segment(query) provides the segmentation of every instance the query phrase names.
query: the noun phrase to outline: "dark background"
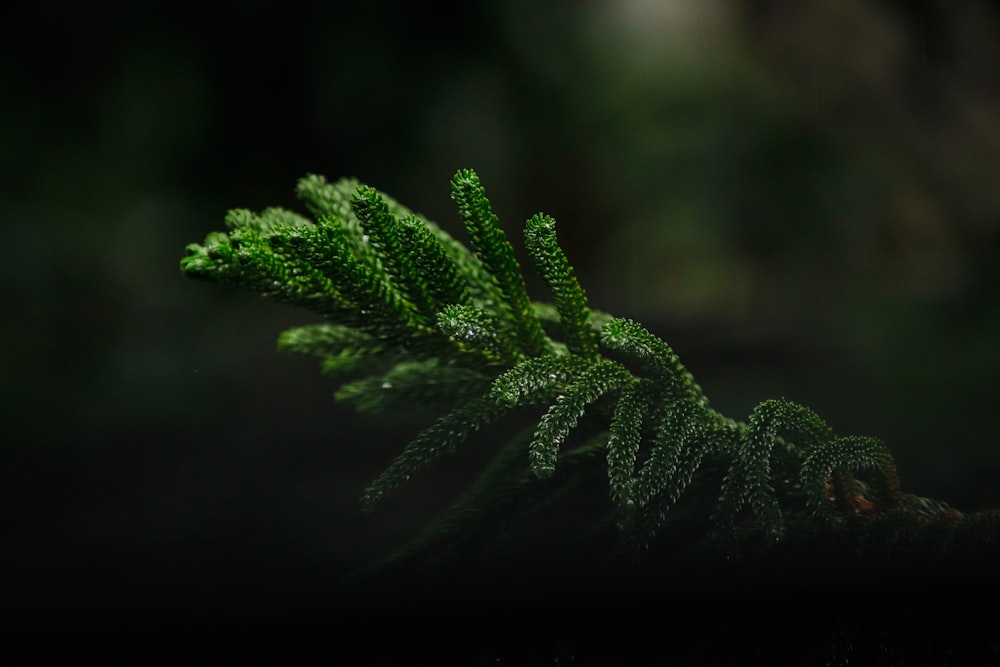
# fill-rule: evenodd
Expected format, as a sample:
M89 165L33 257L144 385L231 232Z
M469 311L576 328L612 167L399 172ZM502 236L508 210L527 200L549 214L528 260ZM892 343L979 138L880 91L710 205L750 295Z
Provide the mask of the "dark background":
M4 576L21 625L38 629L60 621L104 630L191 616L224 623L291 612L304 602L335 605L334 586L343 573L391 548L425 521L468 481L485 454L474 449L442 463L372 517L358 511L360 493L422 422L367 418L338 409L314 361L275 353L277 333L316 318L249 294L183 279L177 267L185 246L220 228L227 208L297 207L293 184L304 173L359 177L462 237L448 194L448 179L460 166L477 169L518 252L520 224L539 209L559 220L561 240L596 308L641 320L671 343L721 411L742 419L759 401L780 395L814 407L838 432L881 436L896 454L904 490L945 500L966 511L1000 506L1000 454L995 427L1000 345L1000 15L992 3L816 1L607 2L543 3L519 1L435 5L405 2L141 4L39 2L5 13L0 78L0 361Z

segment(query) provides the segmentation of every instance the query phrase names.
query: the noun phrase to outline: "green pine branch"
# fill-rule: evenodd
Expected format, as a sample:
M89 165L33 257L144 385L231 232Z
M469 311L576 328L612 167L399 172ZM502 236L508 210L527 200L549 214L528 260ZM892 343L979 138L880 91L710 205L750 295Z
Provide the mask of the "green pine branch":
M272 207L258 214L237 208L225 217L227 231L209 233L202 244L189 245L180 267L186 276L239 287L317 313L323 321L288 330L279 337L279 349L319 357L323 370L338 384L335 399L359 411L386 414L408 411L436 416L362 493L366 511L382 505L409 480L513 412L534 423L499 448L494 459L453 507L389 561L439 561L453 554L483 548L539 506L586 476L606 479L607 519L619 528L626 543L650 549L683 524L691 549L713 544L737 553L751 542L770 544L792 532L845 535L873 549L910 545L916 548L975 548L1000 542L997 512L963 514L941 503L901 493L892 454L882 442L871 437L836 434L813 410L783 399L764 400L743 422L717 413L671 346L638 323L593 310L556 236L554 219L539 213L525 222L523 242L551 301L531 300L518 262L475 171L459 170L450 189L472 249L377 190L347 178L332 183L314 174L301 178L295 191L312 218Z

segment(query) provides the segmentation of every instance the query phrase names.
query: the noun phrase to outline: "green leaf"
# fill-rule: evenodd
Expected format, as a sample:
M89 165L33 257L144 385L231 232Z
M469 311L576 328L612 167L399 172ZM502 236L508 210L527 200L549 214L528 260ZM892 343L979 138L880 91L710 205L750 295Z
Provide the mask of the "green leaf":
M318 243L299 237L310 246L309 250L313 259L340 289L353 306L351 314L347 317L348 323L385 340L390 340L400 345L409 346L437 334L436 330L423 324L413 305L401 294L376 258L366 258L355 253L350 240L351 231L334 219L325 217L316 222L320 236Z
M306 308L331 317L343 316L349 305L333 283L286 241L293 236L310 233L314 228L303 219L278 209L269 209L264 217L237 209L227 215L228 234L214 233L208 235L203 246L191 245L187 247L187 255L181 262L181 271L192 277L248 288L264 296L282 302Z
M753 411L740 441L724 485L719 513L732 516L745 503L749 504L757 523L773 538L779 538L783 532L782 514L775 495L771 472L772 454L781 437L783 443L799 452L825 443L833 436L829 427L810 409L783 399L773 399L760 403Z
M698 385L669 345L632 320L624 318L613 318L604 325L601 334L601 343L606 347L624 354L660 384L674 397L687 396L706 406L708 402Z
M349 225L357 225L351 206L351 200L360 183L355 179L344 178L330 184L323 175L309 174L299 180L296 186L296 195L306 206L316 219L323 217L330 217L340 220Z
M414 281L419 281L421 297L418 301L418 306L431 318L445 306L453 304L464 305L471 304L471 293L458 260L450 255L441 240L423 220L413 216L409 216L400 220L401 244L410 258Z
M480 394L489 386L490 379L470 369L441 363L436 359L417 361L404 361L397 364L385 374L360 379L343 385L335 394L336 399L362 413L381 414L399 414L419 411L449 409L466 400L468 396Z
M365 491L362 500L362 508L366 511L371 511L386 499L391 492L407 481L415 474L425 469L440 456L453 451L475 431L494 420L506 410L488 396L483 396L449 412L423 431L405 447L402 453L372 483Z
M437 317L437 324L443 333L461 345L483 353L491 360L508 365L514 361L518 356L507 331L499 320L491 313L483 309L472 306L455 304L444 307Z
M301 354L308 354L322 356L339 353L346 348L358 348L368 350L377 347L376 339L369 334L347 326L328 323L321 323L291 328L281 333L278 339L278 350Z
M522 273L511 246L501 228L475 172L471 170L458 170L452 181L452 194L469 237L473 249L497 285L503 298L502 306L511 320L512 328L516 333L520 351L527 356L538 356L550 351L550 346L528 298Z
M555 220L543 214L538 214L527 220L525 228L525 244L537 272L551 290L555 307L559 313L561 334L569 351L589 359L595 358L598 352L597 337L590 327L590 314L585 293L574 275L573 270L557 241L555 227Z
M650 410L650 395L654 387L649 379L641 379L631 389L623 392L616 406L609 429L610 433L607 448L607 464L611 499L624 521L634 512L636 500L635 495L635 475L637 458L642 438L642 428L644 417Z
M530 358L523 361L513 368L503 373L494 380L491 390L491 396L498 402L512 408L547 401L552 393L568 385L574 376L586 370L589 366L588 362L574 356L549 356Z
M540 420L529 449L531 468L538 477L549 477L554 471L559 449L588 407L607 393L624 389L635 382L635 378L620 364L607 360L600 360L591 364L575 378L564 394L560 394Z
M403 239L403 226L391 213L382 196L373 188L360 185L352 201L353 210L360 221L368 242L375 249L380 269L384 272L387 291L396 291L399 295L399 301L407 301L413 304L411 317L426 323L435 313L432 298L411 253L407 252Z

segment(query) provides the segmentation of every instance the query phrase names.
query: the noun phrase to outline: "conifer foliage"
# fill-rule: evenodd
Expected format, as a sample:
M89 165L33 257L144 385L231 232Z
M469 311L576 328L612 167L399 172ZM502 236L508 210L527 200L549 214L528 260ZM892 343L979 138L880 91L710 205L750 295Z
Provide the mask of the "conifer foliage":
M576 472L600 466L607 478L608 512L629 542L644 547L669 527L671 512L697 487L716 498L704 519L707 539L725 549L739 548L738 536L752 535L768 544L783 537L790 519L835 531L861 521L885 543L913 541L925 534L960 541L964 533L995 536L1000 519L993 512L967 517L946 506L900 493L892 456L875 438L838 435L811 409L780 398L764 401L742 422L717 413L671 347L638 323L592 310L557 237L555 220L539 213L525 223L523 239L533 269L549 290L550 302L532 302L514 251L474 170L459 170L451 181L451 192L468 238L469 247L373 188L348 179L331 182L312 174L298 181L297 194L312 217L274 208L257 213L236 209L225 216L226 232L211 232L202 244L189 245L180 267L187 276L240 287L318 313L324 320L281 333L279 348L320 357L323 372L339 383L335 398L363 412L434 411L439 417L403 448L363 493L362 507L369 512L385 502L398 487L511 411L533 410L538 421L504 445L463 496L419 537L395 556L396 560L442 557L489 543L512 521L574 478Z

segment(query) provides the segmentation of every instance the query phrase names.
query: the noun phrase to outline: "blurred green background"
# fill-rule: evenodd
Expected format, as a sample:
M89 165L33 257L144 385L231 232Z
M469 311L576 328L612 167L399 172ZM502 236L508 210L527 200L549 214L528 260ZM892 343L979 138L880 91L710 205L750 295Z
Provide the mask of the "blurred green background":
M462 236L448 193L448 179L458 167L476 168L520 255L519 225L539 209L559 220L560 238L596 308L639 319L671 343L721 410L741 419L764 398L782 396L813 406L838 432L878 435L895 451L904 489L972 509L1000 506L1000 450L994 434L1000 337L1000 14L993 3L721 0L421 3L380 0L355 3L38 3L1 11L8 34L0 61L0 252L3 522L7 574L23 596L28 623L56 612L92 619L93 605L138 617L160 613L255 614L323 598L341 573L399 542L460 489L486 454L471 452L450 459L373 517L359 514L360 492L420 425L411 421L361 418L336 407L315 362L275 353L277 333L314 317L237 291L183 279L177 267L185 245L220 227L227 208L297 207L294 182L305 173L359 177Z

